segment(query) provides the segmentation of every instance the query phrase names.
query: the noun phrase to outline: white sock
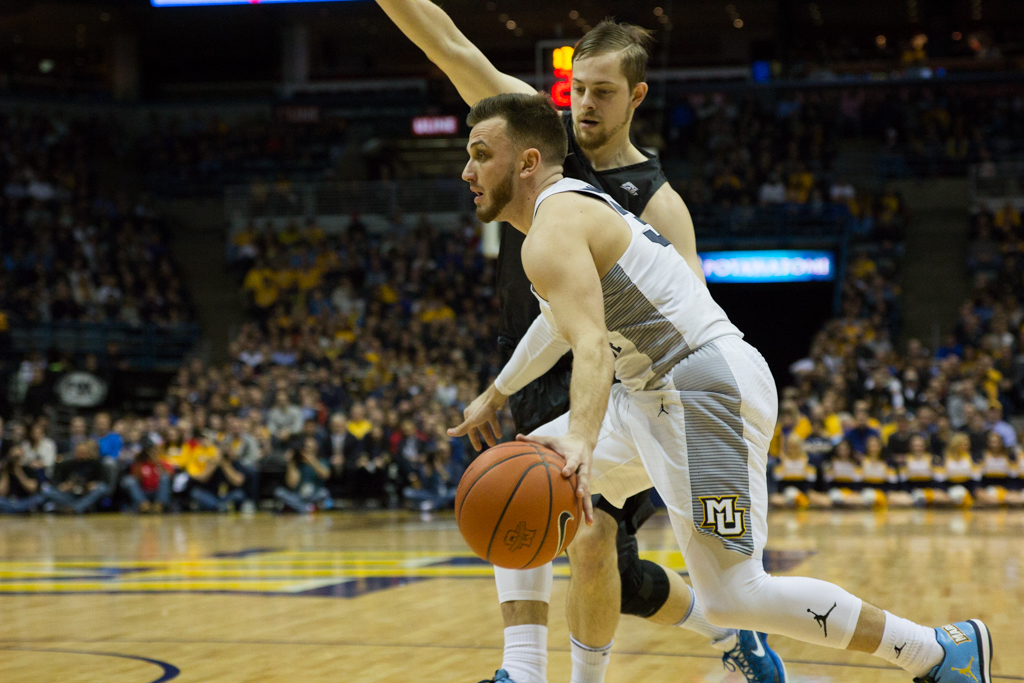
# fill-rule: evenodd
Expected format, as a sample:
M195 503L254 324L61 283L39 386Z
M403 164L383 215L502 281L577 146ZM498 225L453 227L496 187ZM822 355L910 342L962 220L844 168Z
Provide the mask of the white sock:
M504 650L502 667L516 683L547 683L546 669L547 665L547 640L548 630L546 626L528 624L504 628Z
M923 677L942 661L944 653L935 636L934 629L919 625L885 611L885 625L881 642L874 655L904 670L915 677Z
M613 641L600 648L592 648L581 644L574 638L570 636L571 644L572 673L570 683L603 683L610 657Z
M688 586L691 596L691 604L690 609L686 616L674 626L693 631L710 639L712 647L726 653L735 648L737 630L717 627L710 624L706 619L692 587Z

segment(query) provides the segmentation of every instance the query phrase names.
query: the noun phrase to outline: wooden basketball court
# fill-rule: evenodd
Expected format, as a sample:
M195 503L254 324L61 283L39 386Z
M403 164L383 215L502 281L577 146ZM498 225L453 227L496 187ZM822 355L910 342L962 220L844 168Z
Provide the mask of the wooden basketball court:
M311 517L258 515L134 517L122 516L4 518L0 527L0 682L9 683L303 682L475 682L492 674L501 658L501 624L490 568L469 555L449 514L423 519L412 513L327 513ZM806 575L837 582L863 598L929 625L980 616L992 627L995 645L994 679L1024 682L1024 511L940 512L912 510L883 513L773 512L766 564L772 573ZM718 654L691 633L624 616L618 631L608 683L742 681L742 676L723 670ZM910 680L905 674L871 657L821 649L776 636L770 642L785 659L793 683L885 683ZM556 579L551 614L549 680L568 681L570 663L563 605L567 581ZM664 514L647 523L640 536L643 556L685 570ZM556 566L556 576L567 576L565 563Z

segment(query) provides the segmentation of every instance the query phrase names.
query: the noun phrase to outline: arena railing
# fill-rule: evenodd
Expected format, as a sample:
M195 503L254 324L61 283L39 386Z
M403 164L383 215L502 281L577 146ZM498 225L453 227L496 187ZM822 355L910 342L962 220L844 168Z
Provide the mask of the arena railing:
M153 370L176 369L183 359L195 346L199 339L199 327L195 322L174 327L163 327L151 324L136 327L119 323L51 323L27 327L13 326L10 332L11 350L16 353L45 352L53 350L75 354L106 354L110 344L116 345L121 358L126 359L132 368L140 370Z
M294 183L284 187L267 187L266 191L256 185L231 186L225 189L225 209L229 221L254 218L293 218L359 214L392 216L398 213L459 213L473 211L473 196L465 182L458 179L444 178L440 179L395 181Z
M232 186L225 190L225 209L230 231L241 230L251 222L280 228L292 221L302 222L313 217L327 231L345 229L354 213L371 229L384 230L398 215L437 214L454 216L473 212L472 194L463 180L447 179L370 182L295 183L280 187ZM816 208L809 205L784 204L773 206L740 206L731 208L712 205L690 206L698 236L727 241L750 239L761 239L776 242L795 239L835 241L841 238L848 222L848 213L844 207L828 203Z

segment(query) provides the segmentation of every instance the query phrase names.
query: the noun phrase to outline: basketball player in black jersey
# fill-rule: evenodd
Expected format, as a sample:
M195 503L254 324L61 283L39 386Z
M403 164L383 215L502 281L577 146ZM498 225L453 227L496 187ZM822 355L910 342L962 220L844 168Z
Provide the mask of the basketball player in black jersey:
M641 28L604 20L577 44L573 58L572 115L564 117L570 145L563 167L564 175L585 181L603 190L666 237L703 281L690 214L680 196L670 187L656 157L635 147L628 138L632 114L648 92L645 80L650 34ZM581 527L569 551L573 581L585 582L590 601L584 623L569 625L573 638L573 683L601 683L608 660L606 646L610 646L620 611L703 634L720 650L727 665L745 672L750 681L784 683L785 673L770 663L766 645L754 634L718 628L707 623L690 587L672 570L639 558L635 531L654 511L647 491L628 500L621 510L595 495L595 524ZM391 19L452 81L468 105L501 92L535 93L531 86L498 71L456 27L448 16L429 0L377 0ZM527 591L502 591L502 570L497 570L506 641L503 665L493 680L520 683L546 682L546 630L548 603ZM519 256L524 234L503 224L498 267L498 287L501 309L499 344L507 360L539 312ZM518 432L527 433L568 411L571 358L566 356L549 372L512 397L510 406ZM587 559L606 556L607 543L617 546L618 572ZM488 221L486 208L503 201L497 192L478 201L478 216ZM482 448L478 435L461 426L448 432L455 436L468 433L475 448ZM488 446L501 436L496 425ZM503 403L506 397L494 396L492 401Z

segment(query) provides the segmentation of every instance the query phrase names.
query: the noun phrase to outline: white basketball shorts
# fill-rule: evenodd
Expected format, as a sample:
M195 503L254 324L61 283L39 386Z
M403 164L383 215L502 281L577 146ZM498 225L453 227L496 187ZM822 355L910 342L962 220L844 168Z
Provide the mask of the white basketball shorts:
M685 551L693 531L719 539L725 548L760 560L767 537L767 456L777 414L777 395L771 371L758 351L737 336L726 336L704 345L679 362L671 372L667 390L629 392L620 384L614 384L594 455L591 490L620 507L628 497L653 486L668 507L681 548ZM568 430L568 413L534 431L538 435L562 435Z

